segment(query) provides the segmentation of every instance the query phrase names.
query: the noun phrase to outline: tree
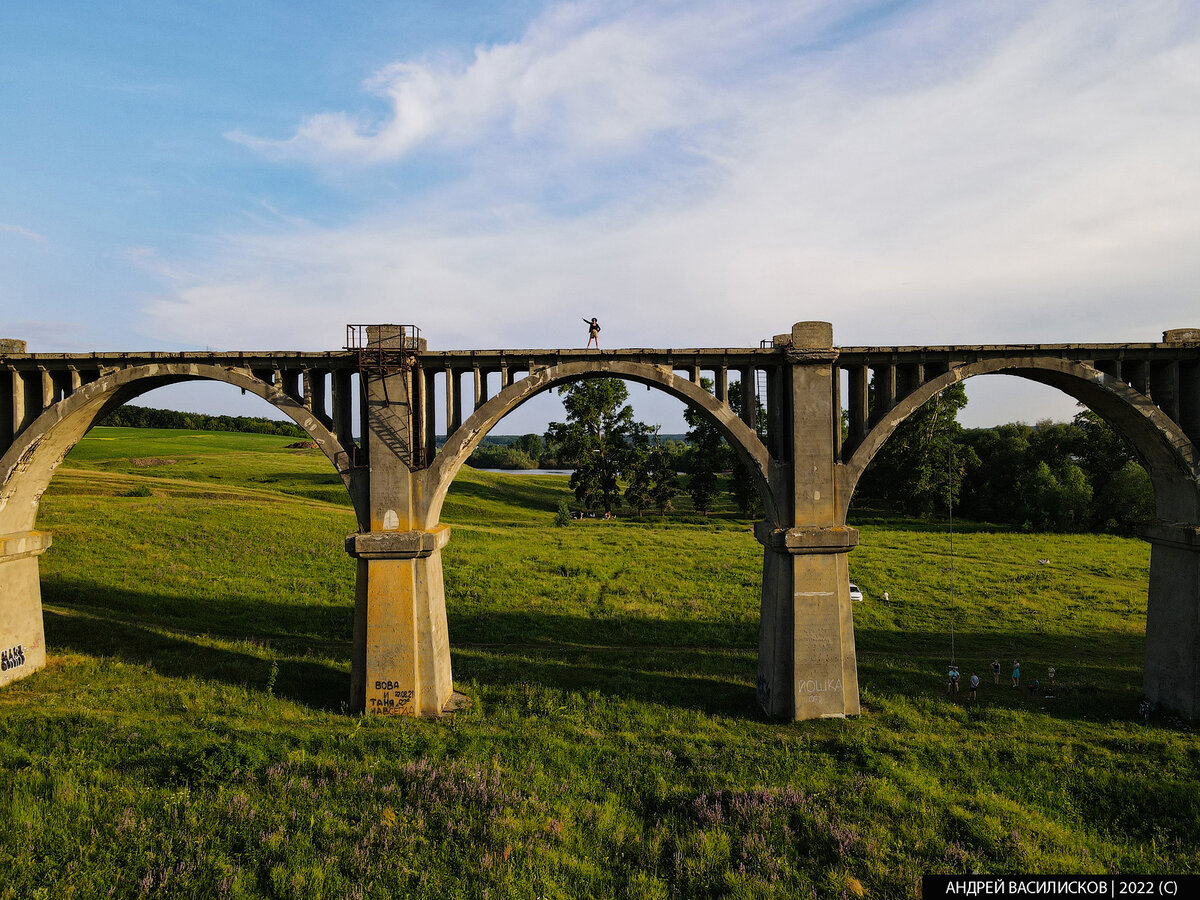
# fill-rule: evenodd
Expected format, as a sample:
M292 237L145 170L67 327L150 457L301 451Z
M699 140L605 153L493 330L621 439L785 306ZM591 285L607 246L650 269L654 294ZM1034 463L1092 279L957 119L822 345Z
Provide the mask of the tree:
M763 513L761 498L751 474L740 459L734 455L729 483L730 492L743 515L757 515ZM728 389L729 406L736 415L742 416L745 408L743 386L740 381L730 385ZM760 399L754 394L755 412L755 430L758 437L765 443L767 435L767 412Z
M1149 475L1141 465L1130 459L1098 490L1094 511L1095 519L1103 530L1124 534L1133 534L1137 525L1153 520L1155 515L1154 489Z
M978 465L979 459L972 448L958 441L963 430L956 420L958 412L968 403L964 387L959 383L949 386L905 419L880 449L863 474L858 490L863 495L882 502L893 509L913 515L926 515L946 512L949 491L953 492L954 501L957 505L966 473Z
M635 426L632 409L626 403L629 394L626 385L618 379L594 379L560 387L568 422L551 422L545 438L549 451L560 463L575 468L569 481L577 499L587 511L600 506L607 514L621 504L619 480L630 458L630 438Z
M726 469L728 449L717 426L697 409L690 406L685 409L684 417L690 428L687 434L689 449L689 478L687 489L692 498L694 509L707 515L719 491L717 473ZM700 386L711 393L714 385L710 379L701 378Z

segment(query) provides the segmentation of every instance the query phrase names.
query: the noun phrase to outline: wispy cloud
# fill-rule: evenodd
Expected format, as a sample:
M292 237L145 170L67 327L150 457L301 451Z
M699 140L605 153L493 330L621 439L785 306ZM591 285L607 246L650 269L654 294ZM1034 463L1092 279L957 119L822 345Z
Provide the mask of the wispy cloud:
M1194 5L1144 2L1017 4L947 2L904 5L886 14L865 3L564 5L550 8L515 43L479 48L470 60L404 59L375 73L366 88L385 100L384 116L337 111L307 118L288 139L237 138L262 152L327 167L371 166L402 184L411 160L435 160L453 173L422 191L385 192L349 226L299 225L221 236L178 268L193 272L148 306L151 330L208 344L328 346L345 321L416 319L438 346L570 344L578 315L600 315L610 345L752 343L807 317L833 320L839 343L1152 339L1161 328L1191 323L1200 268L1200 15Z
M0 222L0 231L15 234L32 241L39 243L45 243L48 239L43 235L30 229L20 226Z

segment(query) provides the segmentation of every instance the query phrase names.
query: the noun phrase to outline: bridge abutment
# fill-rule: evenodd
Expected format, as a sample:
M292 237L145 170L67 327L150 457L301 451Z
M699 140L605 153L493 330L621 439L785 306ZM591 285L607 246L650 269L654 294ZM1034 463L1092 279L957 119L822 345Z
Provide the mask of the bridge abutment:
M43 667L46 659L38 557L51 545L51 535L47 532L32 531L0 536L0 614L0 685L22 678Z
M1140 534L1152 544L1147 613L1144 688L1147 698L1162 707L1179 713L1191 719L1200 719L1200 525L1158 524L1145 527Z

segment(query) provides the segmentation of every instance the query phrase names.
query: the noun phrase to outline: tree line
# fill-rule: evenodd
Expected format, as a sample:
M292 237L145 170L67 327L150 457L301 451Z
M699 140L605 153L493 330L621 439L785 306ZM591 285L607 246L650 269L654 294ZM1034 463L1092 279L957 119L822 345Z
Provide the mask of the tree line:
M108 414L97 424L101 426L219 431L252 433L307 438L307 432L293 423L258 417L228 416L224 415L214 416L199 413L185 412L125 405Z
M1028 530L1133 533L1137 525L1154 518L1153 485L1129 446L1096 413L1082 409L1071 422L1014 423L988 428L965 429L957 420L968 399L962 384L949 387L906 419L870 462L857 488L852 508L934 519L946 518L952 502L955 516ZM761 502L750 475L727 444L716 425L692 407L684 412L689 429L684 442L660 440L658 430L635 420L624 381L598 378L560 388L568 421L552 423L543 438L530 434L500 449L507 454L524 454L541 467L573 468L570 485L582 510L610 512L624 504L641 514L648 510L671 511L673 498L687 493L696 512L708 514L724 495L745 515L761 515ZM729 387L729 402L735 414L742 415L744 400L739 382ZM755 397L758 436L765 438L766 411ZM700 385L711 391L712 383L703 378Z
M1096 531L1132 535L1138 524L1154 519L1153 484L1128 444L1093 411L1082 409L1070 423L1042 421L1035 424L1013 423L987 428L963 429L956 416L968 403L963 385L957 384L943 391L903 422L865 470L853 502L853 508L879 508L912 516L941 518L947 516L952 498L955 516L1036 531Z

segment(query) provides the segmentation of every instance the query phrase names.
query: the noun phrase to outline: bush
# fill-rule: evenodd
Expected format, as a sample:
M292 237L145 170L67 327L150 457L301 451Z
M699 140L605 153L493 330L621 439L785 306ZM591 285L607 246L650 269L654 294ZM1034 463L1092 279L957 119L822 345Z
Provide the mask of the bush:
M566 500L560 500L557 509L554 521L555 526L564 527L571 524L572 518L568 504Z

